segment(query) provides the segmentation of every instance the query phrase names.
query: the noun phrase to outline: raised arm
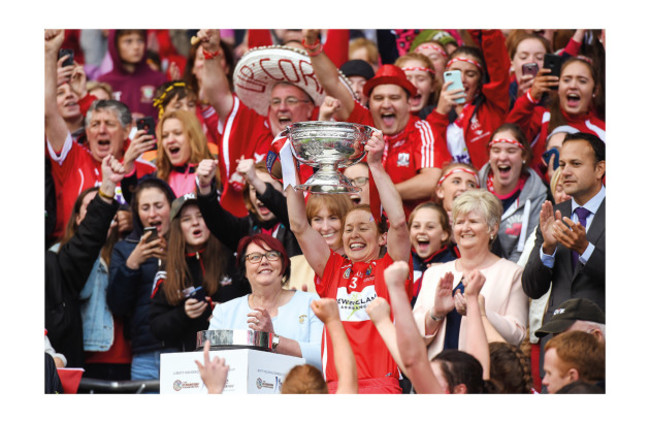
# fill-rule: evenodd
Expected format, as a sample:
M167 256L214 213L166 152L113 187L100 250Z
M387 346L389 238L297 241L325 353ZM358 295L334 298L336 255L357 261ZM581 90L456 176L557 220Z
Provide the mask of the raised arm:
M352 349L340 319L338 307L336 300L331 298L322 298L312 302L311 307L316 316L323 322L332 341L333 349L334 362L338 378L338 383L337 394L354 394L358 393L358 386L356 360Z
M485 277L479 270L473 270L465 279L465 290L464 294L466 302L466 352L475 357L481 364L483 368L483 379L487 380L490 379L490 358L488 341L483 321L479 300L479 293L485 282Z
M318 30L310 29L303 30L304 45L310 56L313 69L320 83L322 84L326 94L337 99L341 102L341 106L336 113L337 120L346 120L352 112L354 108L355 99L351 93L340 80L337 67L322 50L318 37Z
M61 268L66 270L66 279L72 292L80 292L85 284L96 260L106 241L106 237L112 221L118 207L117 201L114 200L115 188L123 176L123 167L112 155L108 155L102 162L102 170L103 180L96 198L89 203L87 212L74 236L63 246L58 254L58 258Z
M409 377L406 371L398 350L396 330L390 318L390 306L385 298L381 297L377 297L372 301L371 301L366 310L371 320L377 329L393 358L402 372L408 377Z
M224 120L229 114L232 109L234 103L228 79L221 63L223 52L220 45L220 34L218 29L202 29L197 34L206 59L204 63L201 89L203 97L212 105L219 116L220 120Z
M52 148L55 152L60 152L63 148L64 144L69 132L63 117L59 113L57 103L57 99L58 79L57 75L58 57L58 52L64 40L64 30L45 30L45 55L44 59L45 81L44 87L45 91L45 135Z
M295 236L306 259L310 266L314 269L315 273L318 277L322 278L331 253L327 243L320 233L313 229L309 223L306 214L305 200L302 192L295 190L293 186L288 186L285 191L287 199L290 227ZM296 179L299 175L296 171Z
M410 304L404 286L404 282L411 270L405 261L392 263L384 272L384 278L388 289L394 316L397 342L399 353L402 359L405 372L411 381L415 390L420 394L444 392L433 372L427 354L425 345L417 329L411 310Z
M250 227L248 217L238 218L227 211L220 205L218 192L215 188L216 184L216 174L218 165L216 160L208 159L204 159L199 164L196 171L197 185L197 198L199 207L206 224L211 233L229 248L234 251L237 249L237 245L240 239L248 234Z
M382 164L382 159L384 148L384 141L382 132L376 130L366 144L365 149L367 153L367 162L378 190L382 206L390 223L387 244L388 253L394 261L409 261L411 248L409 239L407 222L400 195L397 190L390 177L386 172Z

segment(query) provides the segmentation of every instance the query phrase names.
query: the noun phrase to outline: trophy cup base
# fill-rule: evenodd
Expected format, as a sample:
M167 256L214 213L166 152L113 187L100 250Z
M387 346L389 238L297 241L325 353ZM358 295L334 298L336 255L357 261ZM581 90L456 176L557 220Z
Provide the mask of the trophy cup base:
M353 185L347 177L333 169L321 168L304 183L295 187L298 190L319 194L354 194L359 193L361 189Z
M338 186L328 185L308 185L305 184L296 186L296 190L307 191L311 193L332 194L355 194L360 192L361 190L353 186L344 186L336 185Z

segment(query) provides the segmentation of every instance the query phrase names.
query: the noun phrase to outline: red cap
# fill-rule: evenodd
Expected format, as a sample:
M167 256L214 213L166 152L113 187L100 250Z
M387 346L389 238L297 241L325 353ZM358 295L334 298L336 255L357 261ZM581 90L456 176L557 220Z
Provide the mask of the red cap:
M396 66L391 64L381 65L374 77L367 81L363 89L364 94L368 96L372 89L378 85L387 84L392 84L397 85L403 88L412 96L416 95L417 91L416 87L407 79L403 70Z

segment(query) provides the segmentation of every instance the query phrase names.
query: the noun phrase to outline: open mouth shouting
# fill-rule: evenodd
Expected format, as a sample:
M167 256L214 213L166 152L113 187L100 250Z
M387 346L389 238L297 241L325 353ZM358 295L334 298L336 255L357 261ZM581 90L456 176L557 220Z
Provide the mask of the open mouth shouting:
M180 146L176 145L168 145L166 149L170 162L174 165L181 165L183 164L185 160L184 159L182 150Z
M418 92L416 95L409 98L409 103L411 110L419 110L422 106L422 95Z
M390 128L394 126L396 122L396 116L394 112L387 112L381 114L381 120L384 127L385 128Z
M282 128L286 128L289 125L293 123L292 120L291 116L286 114L278 114L278 120L279 124Z
M429 250L431 243L431 241L429 237L425 235L418 235L416 238L416 249L418 253L425 253Z
M583 101L582 97L579 92L569 92L565 97L565 110L571 113L578 113L583 112Z

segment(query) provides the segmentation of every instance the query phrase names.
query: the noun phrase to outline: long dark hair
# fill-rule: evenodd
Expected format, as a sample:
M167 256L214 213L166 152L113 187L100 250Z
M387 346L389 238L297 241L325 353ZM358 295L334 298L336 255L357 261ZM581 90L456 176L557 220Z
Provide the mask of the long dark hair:
M163 192L168 202L170 207L176 197L170 186L164 181L152 175L146 175L141 178L135 188L132 196L131 205L133 216L135 234L139 237L142 233L143 225L139 215L139 197L143 190L150 188L155 188Z
M181 290L193 286L192 276L186 258L186 241L180 225L182 208L170 223L166 262L165 267L167 276L163 287L165 295L170 305L178 305L182 300ZM202 284L208 295L212 296L218 291L220 278L226 273L228 254L220 242L211 232L204 250L198 253L203 256L204 269ZM196 202L187 202L183 208L190 204L196 204Z

